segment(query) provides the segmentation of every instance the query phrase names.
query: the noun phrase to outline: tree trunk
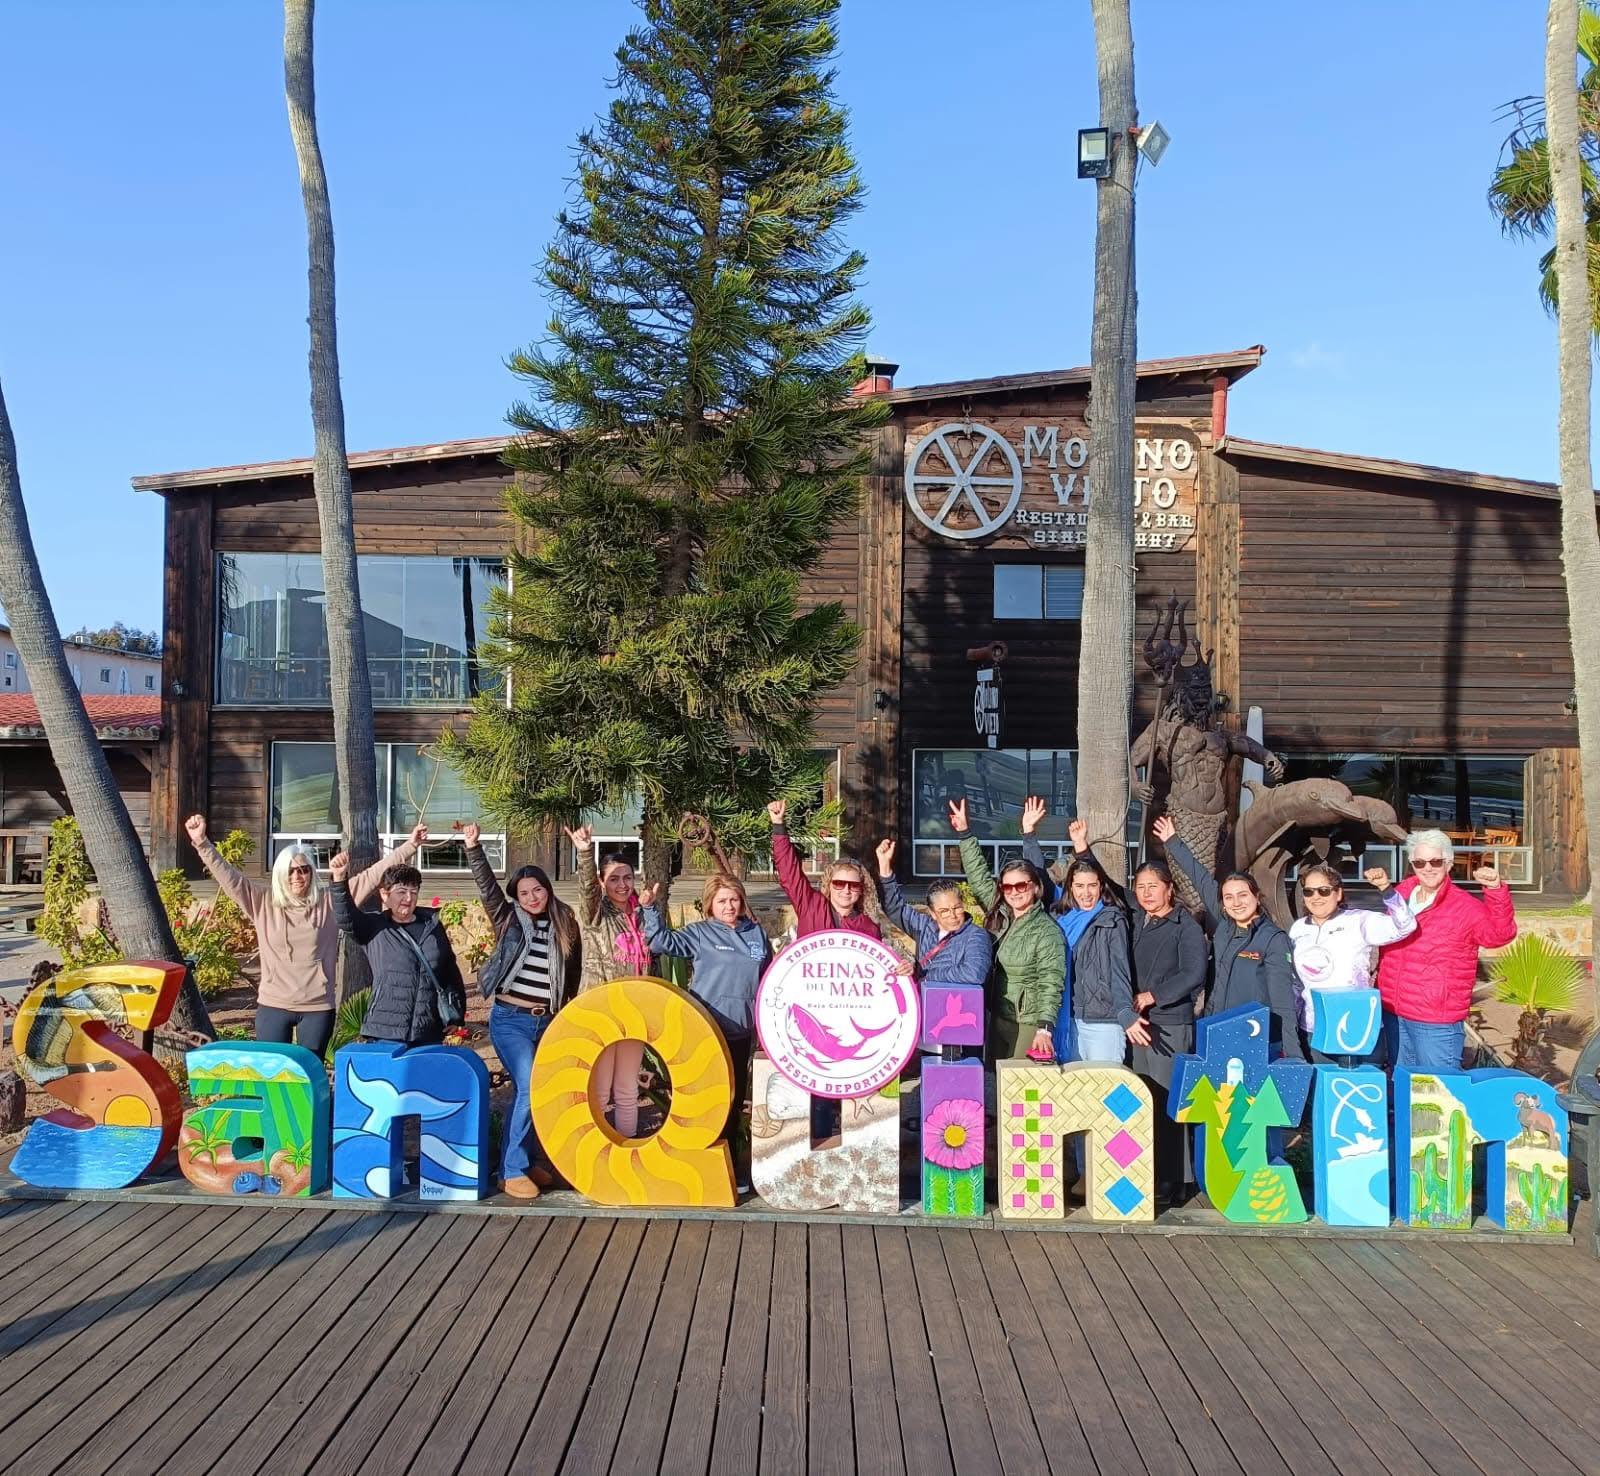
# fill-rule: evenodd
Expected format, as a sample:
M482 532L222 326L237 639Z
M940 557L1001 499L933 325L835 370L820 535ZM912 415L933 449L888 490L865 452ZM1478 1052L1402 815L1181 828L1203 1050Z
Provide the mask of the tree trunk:
M313 43L314 0L285 0L284 56L286 96L308 230L311 412L314 430L313 482L319 517L336 762L344 840L356 869L376 858L378 852L374 725L364 625L361 613L353 521L353 499L348 465L337 349L333 233L327 183L315 123Z
M1092 495L1088 506L1078 694L1077 813L1088 824L1091 841L1111 875L1120 882L1126 878L1125 826L1129 800L1128 776L1134 644L1133 452L1136 387L1136 304L1134 280L1134 142L1129 133L1136 120L1129 0L1092 0L1098 63L1101 125L1110 129L1111 175L1097 182L1095 279L1088 420Z
M177 960L180 956L142 847L71 674L37 559L23 498L15 444L3 393L0 389L0 593L46 734L51 752L124 957ZM214 1036L209 1014L190 974L171 1017L174 1027Z
M351 480L348 466L337 348L333 233L326 177L315 122L313 36L314 0L285 0L284 60L287 109L300 178L308 235L311 410L314 430L313 483L319 518L336 768L344 843L355 871L376 859L378 848L374 726L364 624L360 604ZM341 939L339 994L343 1000L371 982L364 952Z
M1548 11L1545 66L1546 122L1555 219L1554 267L1557 286L1559 390L1558 434L1562 516L1562 555L1569 611L1588 849L1591 869L1600 863L1600 644L1581 638L1600 603L1600 532L1597 528L1590 445L1591 365L1591 319L1584 203L1582 195L1577 86L1579 0L1551 0ZM1596 1004L1600 1008L1600 968L1595 968ZM1592 959L1600 963L1600 948L1592 948Z

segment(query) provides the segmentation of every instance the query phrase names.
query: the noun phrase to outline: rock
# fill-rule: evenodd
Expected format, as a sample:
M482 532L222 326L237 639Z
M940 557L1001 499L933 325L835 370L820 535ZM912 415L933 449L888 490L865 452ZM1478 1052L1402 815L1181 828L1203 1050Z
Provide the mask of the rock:
M0 1135L9 1134L19 1131L24 1124L26 1105L26 1085L15 1071L6 1071L0 1078Z

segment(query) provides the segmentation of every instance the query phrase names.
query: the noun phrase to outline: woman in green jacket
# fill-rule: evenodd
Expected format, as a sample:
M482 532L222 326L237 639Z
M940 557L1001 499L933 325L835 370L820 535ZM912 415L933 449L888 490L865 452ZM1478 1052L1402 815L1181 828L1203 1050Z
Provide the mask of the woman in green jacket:
M960 852L967 880L986 916L986 925L996 938L995 980L990 992L987 1056L990 1062L1024 1056L1032 1051L1054 1060L1053 1032L1062 1000L1066 970L1066 945L1063 933L1042 904L1043 881L1035 867L1023 860L1008 861L997 884L978 842L968 832L967 802L963 799L949 803L951 826L960 838Z

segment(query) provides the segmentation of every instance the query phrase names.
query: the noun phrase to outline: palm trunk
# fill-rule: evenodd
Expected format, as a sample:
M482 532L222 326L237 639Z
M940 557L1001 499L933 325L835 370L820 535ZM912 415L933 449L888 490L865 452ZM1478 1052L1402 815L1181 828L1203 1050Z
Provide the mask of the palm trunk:
M1588 848L1591 868L1600 863L1600 645L1580 638L1600 604L1600 532L1597 528L1590 445L1591 361L1591 306L1581 174L1577 81L1579 0L1549 0L1545 72L1546 122L1555 219L1554 269L1557 285L1559 389L1558 435L1562 517L1562 559L1568 600ZM1592 946L1592 959L1600 966L1600 947ZM1596 967L1593 981L1600 992L1600 967Z
M22 493L15 444L3 393L0 389L0 592L57 768L124 957L177 960L180 956L142 847L71 674L38 563ZM214 1036L209 1014L190 974L171 1018L176 1028Z
M336 335L334 245L328 189L315 123L313 40L314 0L285 0L284 66L290 128L298 164L308 233L311 409L314 429L313 479L320 529L336 764L344 839L356 868L377 858L377 793L371 689L357 575L352 489L346 450Z
M1092 843L1113 878L1126 879L1125 826L1129 800L1128 774L1134 643L1133 453L1136 388L1136 303L1134 281L1134 144L1128 132L1136 118L1129 0L1092 0L1098 64L1101 124L1111 130L1112 175L1097 183L1096 260L1088 417L1093 490L1088 507L1078 692L1078 815L1087 822Z

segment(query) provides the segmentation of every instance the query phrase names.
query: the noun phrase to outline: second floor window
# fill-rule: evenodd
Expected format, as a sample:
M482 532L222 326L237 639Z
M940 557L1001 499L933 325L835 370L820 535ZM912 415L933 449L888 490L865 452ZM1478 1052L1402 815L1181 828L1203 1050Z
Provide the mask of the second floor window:
M99 671L99 680L101 684L110 686L112 678L112 668L101 668Z
M359 557L358 571L374 706L461 708L502 681L499 670L480 666L475 652L487 629L492 591L505 585L505 566L498 560L465 557L376 555ZM230 705L329 706L330 682L322 560L315 554L224 553L218 556L217 702Z

